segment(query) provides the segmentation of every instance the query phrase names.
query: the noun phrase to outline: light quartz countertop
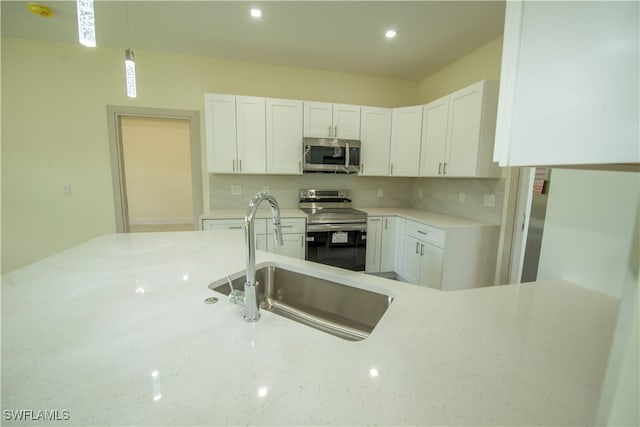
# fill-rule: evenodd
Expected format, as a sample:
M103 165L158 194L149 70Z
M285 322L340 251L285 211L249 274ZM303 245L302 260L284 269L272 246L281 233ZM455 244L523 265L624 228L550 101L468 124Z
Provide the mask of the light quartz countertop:
M409 208L366 208L356 207L355 209L365 212L370 216L398 216L407 219L428 224L443 229L460 227L479 226L495 226L496 224L486 223L433 212L419 209ZM247 209L213 209L200 216L201 220L205 219L235 219L244 218ZM281 217L286 218L306 218L307 214L299 209L281 209ZM261 207L258 211L257 218L271 218L271 210L267 207Z
M247 208L243 209L212 209L200 216L200 220L213 219L242 219L246 214ZM307 216L301 209L280 209L281 217L286 218L306 218ZM271 218L271 210L269 209L267 203L257 210L256 218Z
M593 425L618 308L618 300L567 282L554 281L444 292L257 251L258 264L275 264L394 296L393 302L369 338L358 342L346 341L262 310L261 321L249 324L242 319L242 309L208 288L209 283L244 269L244 240L231 231L121 234L104 236L40 261L2 277L2 410L47 410L68 411L69 419L56 424L60 425ZM205 299L215 295L221 299L215 304L204 304ZM3 417L3 425L19 424ZM47 424L26 420L22 424Z

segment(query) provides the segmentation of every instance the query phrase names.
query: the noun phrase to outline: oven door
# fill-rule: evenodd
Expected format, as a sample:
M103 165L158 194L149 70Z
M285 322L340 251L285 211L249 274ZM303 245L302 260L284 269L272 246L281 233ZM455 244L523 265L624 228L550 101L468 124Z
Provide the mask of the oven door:
M365 271L366 249L366 223L358 223L356 224L310 224L307 226L306 243L306 259L311 261L347 269L357 271Z

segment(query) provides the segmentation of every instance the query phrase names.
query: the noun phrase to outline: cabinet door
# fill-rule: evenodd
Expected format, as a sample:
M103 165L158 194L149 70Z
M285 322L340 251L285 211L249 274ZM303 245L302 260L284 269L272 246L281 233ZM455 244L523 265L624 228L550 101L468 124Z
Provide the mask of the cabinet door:
M404 241L402 276L410 283L415 284L419 284L421 267L420 245L422 242L412 236L406 235Z
M421 147L420 176L442 176L444 166L447 138L447 133L449 110L449 96L446 96L423 106L422 136Z
M303 105L302 101L274 99L266 99L266 133L267 173L274 174L302 174L302 151Z
M449 96L449 126L445 157L444 174L448 176L461 177L477 175L478 155L480 140L481 123L483 104L484 80L454 93Z
M640 163L639 88L640 39L638 21L640 10L639 2L586 2L507 2L505 17L505 28L500 87L500 106L496 144L496 158L502 166Z
M277 246L274 241L272 235L267 236L267 244L269 252L300 259L305 259L305 234L301 233L296 233L294 234L283 234L283 246Z
M268 251L268 240L270 236L265 234L259 234L257 235L256 236L256 250Z
M399 218L395 217L384 217L382 220L382 225L380 259L380 272L386 272L397 271L396 262L398 251L398 231Z
M366 249L365 272L370 273L375 273L380 272L380 262L381 248L380 246L382 238L382 217L371 217L367 219L367 234Z
M337 138L360 140L361 115L361 107L359 106L339 104L333 104L333 111L332 119L333 125L333 136Z
M441 289L443 255L443 249L427 243L420 243L420 255L421 259L420 264L420 278L418 283L422 286L425 286L436 289Z
M422 106L395 108L392 115L392 133L390 155L390 175L397 176L418 176L419 171L422 112Z
M237 155L236 150L236 109L235 96L231 95L211 94L205 94L205 122L207 157L207 168L209 173L230 173L235 172Z
M236 102L237 144L238 163L236 171L242 173L266 173L266 136L265 113L265 99L257 97L245 97L237 96Z
M361 112L361 168L360 175L367 176L385 176L389 175L389 159L391 136L391 116L392 110L386 108L362 107Z
M319 137L328 138L333 136L332 113L332 104L328 103L308 102L304 102L304 137Z

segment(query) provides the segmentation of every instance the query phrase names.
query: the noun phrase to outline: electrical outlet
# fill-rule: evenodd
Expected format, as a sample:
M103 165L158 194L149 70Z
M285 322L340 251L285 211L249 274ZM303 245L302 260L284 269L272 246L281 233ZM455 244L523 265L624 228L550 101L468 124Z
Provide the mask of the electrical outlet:
M71 196L71 189L70 184L64 184L63 187L63 195L66 196Z
M487 207L494 207L495 205L495 195L491 194L484 196L484 206Z
M383 196L383 189L379 189L378 188L377 193L378 198L382 198Z
M464 192L460 192L459 195L459 199L458 197L459 204L464 204L465 202L466 194Z
M242 193L241 186L239 185L232 185L231 188L231 194L234 195L241 195Z
M270 187L268 186L264 186L263 188L263 192L266 193L270 193Z

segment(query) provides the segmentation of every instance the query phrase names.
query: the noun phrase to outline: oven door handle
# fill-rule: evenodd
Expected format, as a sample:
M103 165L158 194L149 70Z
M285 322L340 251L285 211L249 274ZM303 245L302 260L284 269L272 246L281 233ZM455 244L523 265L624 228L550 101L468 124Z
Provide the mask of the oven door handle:
M307 232L311 232L340 231L361 231L366 232L367 227L365 222L365 224L310 224L307 225Z

